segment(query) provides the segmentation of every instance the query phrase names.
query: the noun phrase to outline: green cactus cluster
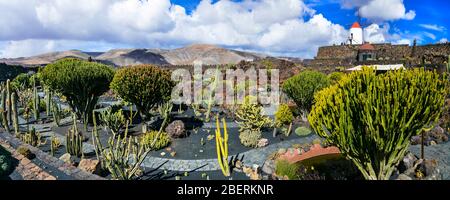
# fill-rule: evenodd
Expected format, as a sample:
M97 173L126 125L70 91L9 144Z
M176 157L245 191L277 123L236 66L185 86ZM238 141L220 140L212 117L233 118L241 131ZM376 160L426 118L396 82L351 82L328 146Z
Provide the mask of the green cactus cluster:
M263 114L263 107L256 103L256 99L254 102L252 99L257 97L250 96L246 96L243 103L237 110L235 114L236 114L237 120L238 126L239 124L240 131L247 130L261 131L261 128L271 126L272 122L269 117L268 117Z
M155 151L162 149L166 147L170 144L171 140L170 136L165 132L158 133L160 132L157 131L149 131L151 132L144 133L141 139L141 143L146 147L144 148ZM154 142L155 138L159 138L155 141L157 142Z
M100 113L100 120L105 127L107 127L112 133L114 137L118 134L120 134L125 125L126 121L126 119L123 113L122 109L115 111L114 112L112 108L109 108Z
M150 151L150 149L146 149L144 145L143 145L138 141L137 137L128 137L128 128L129 122L126 123L125 132L123 136L119 135L118 137L110 137L108 140L108 144L107 148L103 148L103 145L101 144L97 130L95 119L95 114L93 114L94 124L94 128L92 133L93 137L93 141L97 158L101 162L102 168L108 170L111 174L112 178L116 180L130 180L137 176L141 170L140 167L145 158Z
M290 124L293 122L294 118L294 116L291 110L287 104L280 104L277 111L275 114L275 122L277 127L281 127L281 126Z
M76 120L76 116L77 115L73 114L73 125L71 129L67 132L66 137L66 152L73 156L82 157L83 155L83 142L84 138L81 132L78 131Z
M321 137L325 139L325 143L337 146L342 153L356 165L366 179L373 180L385 180L389 179L396 166L407 152L411 137L431 128L438 120L442 112L449 85L446 75L442 75L435 72L420 69L391 71L377 76L375 69L364 67L362 71L354 72L346 76L335 85L326 88L318 93L315 99L316 103L313 107L308 119L315 132Z
M33 127L32 129L25 133L19 134L18 136L21 141L32 146L37 147L41 146L46 144L46 140L42 141L42 137L40 133L36 132L35 128Z
M13 125L14 129L14 133L17 134L19 133L18 118L18 109L17 104L18 98L16 92L14 92L10 85L10 81L9 79L5 82L7 83L2 83L0 86L0 105L1 103L0 112L0 117L2 125L8 133L10 130L10 125Z

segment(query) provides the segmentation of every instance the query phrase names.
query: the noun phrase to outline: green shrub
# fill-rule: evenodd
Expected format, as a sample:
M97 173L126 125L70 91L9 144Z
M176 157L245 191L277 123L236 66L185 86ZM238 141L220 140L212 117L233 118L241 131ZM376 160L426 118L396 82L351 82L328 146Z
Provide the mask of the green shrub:
M331 84L335 84L345 76L345 74L341 72L334 72L330 74L329 73L328 77L331 83Z
M345 156L353 161L366 179L381 179L385 180L389 179L393 171L408 150L411 137L431 128L440 117L448 91L448 81L446 77L437 73L420 69L391 71L377 76L375 69L365 68L361 71L354 72L346 77L336 85L330 87L319 92L316 97L316 102L308 118L315 132L320 136L326 139L325 143L337 146Z
M0 147L0 177L2 177L8 175L11 170L10 170L12 166L11 159L11 154L1 146Z
M171 79L171 75L169 71L161 69L159 67L151 65L140 65L120 69L116 73L112 82L111 87L115 93L119 95L123 100L135 104L141 115L147 117L151 117L151 110L159 104L162 104L170 100L172 88L176 85Z
M16 90L20 90L24 88L31 88L32 86L31 78L32 76L30 74L26 73L21 73L23 74L19 74L16 78L11 81L11 87Z
M276 175L283 177L287 177L290 180L295 180L300 178L299 172L300 168L299 165L290 163L286 160L280 159L282 160L277 160L275 164L275 171Z
M283 125L287 125L292 123L294 119L293 113L292 112L287 104L281 104L278 108L277 112L275 114L275 122L278 127L282 126Z
M330 86L330 81L326 75L320 72L314 71L304 71L290 78L285 81L282 87L284 93L294 101L302 113L306 115L310 110L314 102L314 97L315 93L326 87Z
M170 144L171 140L170 136L165 132L161 132L161 133L158 138L154 144L155 145L151 145L153 142L158 133L158 131L152 131L145 133L142 137L141 142L144 147L149 150L156 151L162 149L166 147Z
M18 153L29 159L33 159L35 156L28 147L21 145L23 146L19 146L17 150Z
M239 136L242 145L249 147L256 148L260 139L261 139L262 135L260 131L259 131L247 129L240 131Z
M298 127L295 131L296 135L301 136L307 136L311 134L312 132L311 130L305 127Z
M66 97L69 105L76 114L78 118L82 119L85 125L90 121L91 114L97 103L98 99L101 95L109 90L109 85L114 75L114 71L108 66L94 62L90 62L72 58L60 60L46 66L41 72L40 76L44 84L53 91L61 94Z
M256 97L246 96L244 101L242 105L238 108L236 112L237 122L241 131L246 130L251 130L260 132L263 127L265 127L270 126L272 122L271 121L269 117L263 115L263 110L262 106L259 105L251 100L251 98L255 98Z

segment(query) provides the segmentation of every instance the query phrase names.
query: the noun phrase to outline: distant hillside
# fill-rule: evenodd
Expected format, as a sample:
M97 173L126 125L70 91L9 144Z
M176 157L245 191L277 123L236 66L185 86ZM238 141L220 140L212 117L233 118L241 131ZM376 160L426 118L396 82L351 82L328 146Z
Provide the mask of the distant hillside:
M151 49L114 49L104 53L96 52L84 52L76 50L49 53L35 56L10 59L0 59L0 63L5 63L13 65L33 66L40 65L45 65L62 58L73 57L83 59L93 59L104 63L118 66L122 66L140 64L175 65L191 65L196 62L200 62L207 65L224 64L236 64L242 61L251 61L267 57L267 56L259 54L247 52L232 50L212 45L199 44L171 50Z

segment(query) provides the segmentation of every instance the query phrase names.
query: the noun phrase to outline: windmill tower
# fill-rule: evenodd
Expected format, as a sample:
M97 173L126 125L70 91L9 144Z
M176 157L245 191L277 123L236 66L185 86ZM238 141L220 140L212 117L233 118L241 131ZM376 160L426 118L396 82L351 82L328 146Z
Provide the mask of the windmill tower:
M351 45L355 44L357 45L361 45L365 43L364 36L364 27L368 26L367 24L362 22L362 18L359 13L359 11L357 12L358 20L358 21L353 23L351 26L350 30L350 34L348 39L348 43Z
M360 22L354 22L350 29L349 43L352 45L354 44L361 45L364 43L363 30L363 29L359 23Z

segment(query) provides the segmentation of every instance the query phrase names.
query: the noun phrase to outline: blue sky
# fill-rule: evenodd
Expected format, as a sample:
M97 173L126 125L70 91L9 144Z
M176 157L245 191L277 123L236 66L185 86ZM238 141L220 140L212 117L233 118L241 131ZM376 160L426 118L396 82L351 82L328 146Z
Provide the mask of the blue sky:
M213 0L195 0L191 1L181 0L75 0L0 0L0 56L9 58L35 55L48 52L75 49L86 51L105 51L115 48L176 48L195 43L205 43L218 45L229 48L258 52L274 55L307 58L314 57L319 46L338 44L346 41L349 35L348 28L353 22L358 20L357 13L361 16L365 26L365 40L374 43L390 42L396 44L410 44L416 39L419 45L447 41L450 22L447 16L450 1L392 0L248 0L241 1Z

